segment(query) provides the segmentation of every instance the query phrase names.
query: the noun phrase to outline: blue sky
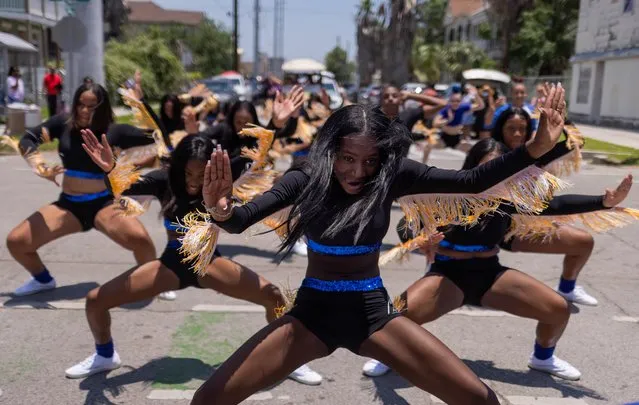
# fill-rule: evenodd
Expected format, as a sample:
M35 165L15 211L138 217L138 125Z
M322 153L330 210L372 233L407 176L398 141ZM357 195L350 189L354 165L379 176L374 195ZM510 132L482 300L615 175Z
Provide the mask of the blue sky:
M335 46L338 40L343 48L348 48L350 58L354 59L356 52L356 31L355 20L356 10L359 0L323 0L319 1L301 0L285 0L284 27L284 59L309 57L323 62L325 54ZM204 11L211 18L232 29L233 0L152 0L157 4L165 8ZM240 47L244 49L243 61L253 60L254 44L253 16L254 0L239 0L239 25ZM273 0L260 0L261 13L260 26L260 50L271 56L273 52L273 27L274 21Z

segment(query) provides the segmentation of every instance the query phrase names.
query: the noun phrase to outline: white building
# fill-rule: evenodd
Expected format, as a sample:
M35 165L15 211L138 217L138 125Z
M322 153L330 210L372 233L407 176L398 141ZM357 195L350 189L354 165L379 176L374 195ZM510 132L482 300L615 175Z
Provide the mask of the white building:
M572 81L569 110L571 119L599 124L639 128L639 0L581 0L575 54L573 58Z
M500 60L503 54L503 50L498 40L496 40L496 29L490 21L488 12L489 6L485 0L449 0L448 7L444 20L445 34L445 44L463 41L470 42L483 51L490 57L495 60ZM480 33L482 29L489 29L492 33L492 39L485 39Z

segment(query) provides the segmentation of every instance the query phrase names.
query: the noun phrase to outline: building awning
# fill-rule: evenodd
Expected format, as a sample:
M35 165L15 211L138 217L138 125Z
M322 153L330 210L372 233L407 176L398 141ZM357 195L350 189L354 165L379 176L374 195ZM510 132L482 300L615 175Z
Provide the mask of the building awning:
M4 32L0 32L0 47L4 47L14 50L24 52L38 52L37 48L32 45L26 41L14 35Z
M587 52L574 55L570 60L573 64L574 63L593 61L602 60L617 59L639 57L639 47L633 47L631 48L627 48L604 51Z

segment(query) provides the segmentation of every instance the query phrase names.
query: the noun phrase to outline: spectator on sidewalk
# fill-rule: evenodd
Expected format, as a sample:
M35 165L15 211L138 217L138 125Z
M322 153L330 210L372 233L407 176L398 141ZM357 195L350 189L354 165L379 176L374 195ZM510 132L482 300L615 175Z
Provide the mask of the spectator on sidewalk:
M24 83L21 77L20 71L18 67L12 66L10 68L8 77L6 82L7 92L7 104L24 101Z
M57 73L55 68L50 64L48 74L45 75L43 82L43 88L46 92L47 98L47 102L49 113L49 117L56 115L58 110L58 98L61 93L62 89L62 80L61 76Z

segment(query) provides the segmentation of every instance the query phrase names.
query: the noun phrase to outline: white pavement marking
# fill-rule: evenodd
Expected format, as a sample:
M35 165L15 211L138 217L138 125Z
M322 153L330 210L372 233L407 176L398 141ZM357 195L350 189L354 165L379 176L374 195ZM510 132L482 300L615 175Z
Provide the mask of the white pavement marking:
M502 317L504 316L515 317L514 315L506 313L506 312L469 306L465 306L463 307L452 311L448 314L455 315L460 315L478 317Z
M290 396L286 395L280 395L282 396L278 396L277 399L282 400L290 400Z
M196 390L173 390L169 389L167 390L153 390L148 394L147 399L158 400L191 400L195 394ZM261 401L273 399L272 393L268 391L264 392L260 392L252 395L245 400L249 401Z
M0 302L0 308L3 307L9 309L56 309L79 310L85 308L85 300L64 301L62 300L60 301L49 302L43 301L24 301L19 304L7 306Z
M208 312L231 313L265 313L265 308L261 306L255 305L221 305L203 304L193 306L192 311L199 312Z
M614 316L613 319L614 321L632 323L639 323L639 318L637 318L629 316Z
M589 405L584 400L575 398L563 398L541 397L517 396L506 396L506 399L511 402L512 405Z
M446 404L442 400L437 397L433 395L430 395L431 402L434 404Z

